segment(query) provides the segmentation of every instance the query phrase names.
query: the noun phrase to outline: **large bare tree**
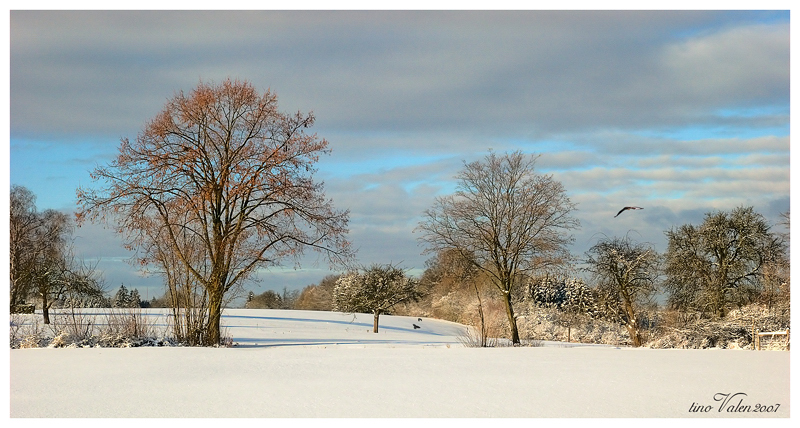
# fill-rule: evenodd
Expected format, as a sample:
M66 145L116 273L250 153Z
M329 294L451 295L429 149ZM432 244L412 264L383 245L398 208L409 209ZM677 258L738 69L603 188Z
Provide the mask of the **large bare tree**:
M350 259L352 251L346 239L348 212L334 209L332 201L325 197L322 183L314 181L313 175L319 155L328 152L328 142L305 131L315 123L313 114L285 114L278 111L277 97L269 91L261 94L250 83L228 79L220 84L199 84L190 94L178 93L168 101L163 111L147 124L134 141L123 139L116 160L95 169L91 177L105 186L98 189L78 188L79 219L113 218L117 231L124 236L129 247L139 249L137 256L143 264L159 262L156 249L167 250L179 260L183 267L207 292L209 317L205 344L214 345L220 342L220 316L226 293L252 275L257 268L278 265L292 259L297 264L304 250L310 248L323 253L333 264Z
M550 175L538 174L535 169L536 156L515 152L499 156L491 151L483 160L467 164L456 177L458 184L455 194L437 198L432 208L426 211L418 228L422 233L420 240L428 245L428 251L455 249L491 278L504 299L513 344L520 343L512 301L512 291L525 275L565 265L571 259L567 246L575 239L568 233L579 226L579 221L570 215L576 208L567 196L562 184Z

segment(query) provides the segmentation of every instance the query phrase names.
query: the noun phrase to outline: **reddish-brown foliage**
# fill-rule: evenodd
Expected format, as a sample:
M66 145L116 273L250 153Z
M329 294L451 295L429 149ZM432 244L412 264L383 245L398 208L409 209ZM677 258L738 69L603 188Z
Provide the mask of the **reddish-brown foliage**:
M307 247L325 253L333 264L351 257L350 243L345 239L349 212L335 210L331 201L325 198L322 184L313 180L314 166L320 154L329 152L327 141L305 131L315 123L313 114L284 114L277 110L277 97L269 91L259 94L251 83L228 80L217 85L200 83L190 94L177 93L133 141L123 138L117 158L108 165L96 168L91 177L105 186L99 189L78 189L79 220L113 217L118 231L126 236L126 245L136 250L142 263L163 264L160 255L166 250L179 260L208 293L211 319L207 343L214 344L219 340L219 314L225 293L251 275L256 268L278 264L290 259L296 261Z

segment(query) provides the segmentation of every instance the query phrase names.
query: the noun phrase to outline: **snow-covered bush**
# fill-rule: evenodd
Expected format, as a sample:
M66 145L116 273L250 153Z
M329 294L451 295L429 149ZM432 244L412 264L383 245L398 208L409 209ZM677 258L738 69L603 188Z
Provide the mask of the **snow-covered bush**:
M111 309L106 316L107 321L105 330L106 334L110 334L125 337L149 337L154 336L153 327L142 314L142 311L138 307L125 310L115 309Z
M719 320L712 320L704 319L696 315L677 314L673 312L666 312L663 321L655 330L651 340L644 345L650 348L668 348L691 349L717 348L730 349L753 349L754 341L754 333L758 331L778 331L788 329L791 322L787 313L768 310L764 305L752 304L738 309L732 310L723 318ZM774 341L772 348L781 349L785 347L785 342Z
M46 347L57 348L65 347L76 342L76 339L69 334L66 330L59 330L55 335L49 342Z
M158 334L152 324L148 322L139 309L126 310L112 309L106 316L74 309L67 312L54 314L53 321L45 330L34 315L12 317L10 347L14 349L44 347L60 348L65 347L127 347L150 346L178 346L179 342L170 337L166 337L164 333Z
M604 313L600 310L597 293L586 285L580 278L544 276L530 280L523 291L523 304L518 305L520 333L523 338L533 340L566 341L615 345L630 345L630 335L620 324L605 319Z
M14 349L35 348L46 346L49 340L45 337L43 328L41 322L41 318L33 314L28 315L12 314L10 322L10 348Z
M594 315L598 310L597 295L579 278L544 276L528 281L524 289L523 300L533 303L541 307L559 309L563 311L590 315Z
M571 342L605 344L618 346L630 344L630 337L624 327L600 318L596 319L587 316L573 317L569 324L563 321L564 313L556 308L540 306L530 303L521 307L523 313L518 320L521 337L530 340L567 341L568 337Z
M436 318L466 324L470 324L472 319L477 313L477 300L472 296L466 295L458 291L451 291L431 303L430 312L430 316Z
M60 347L66 344L88 342L95 333L96 317L97 316L74 308L73 309L54 313L52 322L50 327L54 335L53 342L50 346Z
M15 343L19 343L21 341L23 333L22 330L24 323L24 316L16 313L12 313L10 317L10 332L9 339L10 337L11 348L15 348Z

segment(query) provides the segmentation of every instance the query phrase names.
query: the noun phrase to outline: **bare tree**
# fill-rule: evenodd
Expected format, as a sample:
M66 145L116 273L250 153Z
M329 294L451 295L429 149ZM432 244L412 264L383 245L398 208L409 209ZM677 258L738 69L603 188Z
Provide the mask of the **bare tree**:
M74 309L80 307L105 307L108 302L105 296L105 283L101 272L97 270L98 261L91 265L81 259L76 259L70 249L64 260L65 270L61 273L54 290L54 295L60 302L62 307L69 307L74 314Z
M719 211L707 213L700 227L688 224L666 232L668 247L666 254L666 289L670 294L669 301L672 306L679 309L694 309L718 318L723 317L731 305L743 305L755 297L759 290L766 266L779 260L785 252L786 243L782 237L771 232L768 222L751 207L738 207L729 212Z
M52 236L58 235L56 242L49 246L34 259L30 277L33 292L41 303L44 324L50 324L49 311L53 305L66 290L69 283L70 270L63 256L66 244L61 235L46 229L45 233ZM65 226L67 217L59 213L50 213L58 219L51 218L49 222L52 227L60 229Z
M24 187L12 184L10 196L10 212L9 220L10 232L9 236L10 246L10 305L13 307L23 302L28 293L31 282L29 278L33 255L31 250L34 245L33 234L40 225L40 219L36 212L35 201L35 196L31 191Z
M220 342L220 318L226 295L238 284L251 277L256 268L278 265L290 259L297 263L306 248L325 254L332 265L348 260L353 254L346 239L348 212L335 210L331 201L325 198L322 183L313 181L314 165L320 154L328 152L328 142L305 132L315 122L312 114L284 114L277 110L277 97L270 92L259 94L250 83L229 80L217 85L200 83L190 94L179 93L169 100L164 110L148 123L133 142L123 138L117 158L108 165L96 168L91 177L106 186L99 189L78 188L79 220L113 217L117 232L122 233L131 249L155 248L151 239L164 240L156 246L172 253L192 279L202 286L208 298L208 329L203 341L210 346ZM143 264L158 262L155 251L144 250L137 254Z
M778 223L786 228L786 232L782 236L788 241L790 238L789 232L790 228L790 211L787 211L780 214L780 220Z
M42 306L44 323L50 324L49 312L55 303L68 297L83 296L97 297L102 291L96 278L94 269L76 261L72 253L71 240L72 225L68 215L51 209L41 212L37 211L35 204L35 195L25 187L16 185L11 187L10 220L10 302L12 308L32 297L38 299Z
M428 251L455 249L491 278L493 283L503 296L511 332L511 340L515 345L520 342L512 301L512 291L521 279L535 271L563 267L571 259L567 246L575 239L567 232L580 226L579 221L570 215L576 208L567 196L562 184L548 175L537 174L534 168L537 156L527 156L518 151L500 157L491 152L484 160L467 164L457 176L458 186L455 195L437 198L432 208L426 211L418 228L423 234L420 239L428 245Z
M63 262L70 226L68 216L55 210L37 211L35 204L35 194L23 186L15 185L11 187L10 202L10 303L12 307L23 302L31 295L46 290L44 303L50 294L49 289L51 285L47 277L54 278L56 269L66 266Z
M374 317L373 333L378 333L378 325L380 315L400 303L418 298L419 294L417 287L418 282L412 278L407 277L404 271L392 265L372 265L361 273L356 271L344 274L337 280L334 290L334 311L353 313L360 312L373 313Z
M600 301L605 316L625 326L635 347L641 346L642 342L639 319L640 306L653 296L656 290L656 281L659 275L659 256L651 244L632 242L628 236L624 238L602 239L586 253L587 270L592 272L597 283Z

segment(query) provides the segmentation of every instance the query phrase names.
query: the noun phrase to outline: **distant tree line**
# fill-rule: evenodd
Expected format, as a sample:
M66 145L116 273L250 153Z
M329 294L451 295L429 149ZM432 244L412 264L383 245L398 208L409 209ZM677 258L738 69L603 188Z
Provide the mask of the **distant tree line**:
M249 291L244 307L250 309L292 309L296 307L296 303L300 294L300 290L288 290L285 286L281 294L272 290L268 290L260 294L256 295L253 291Z

